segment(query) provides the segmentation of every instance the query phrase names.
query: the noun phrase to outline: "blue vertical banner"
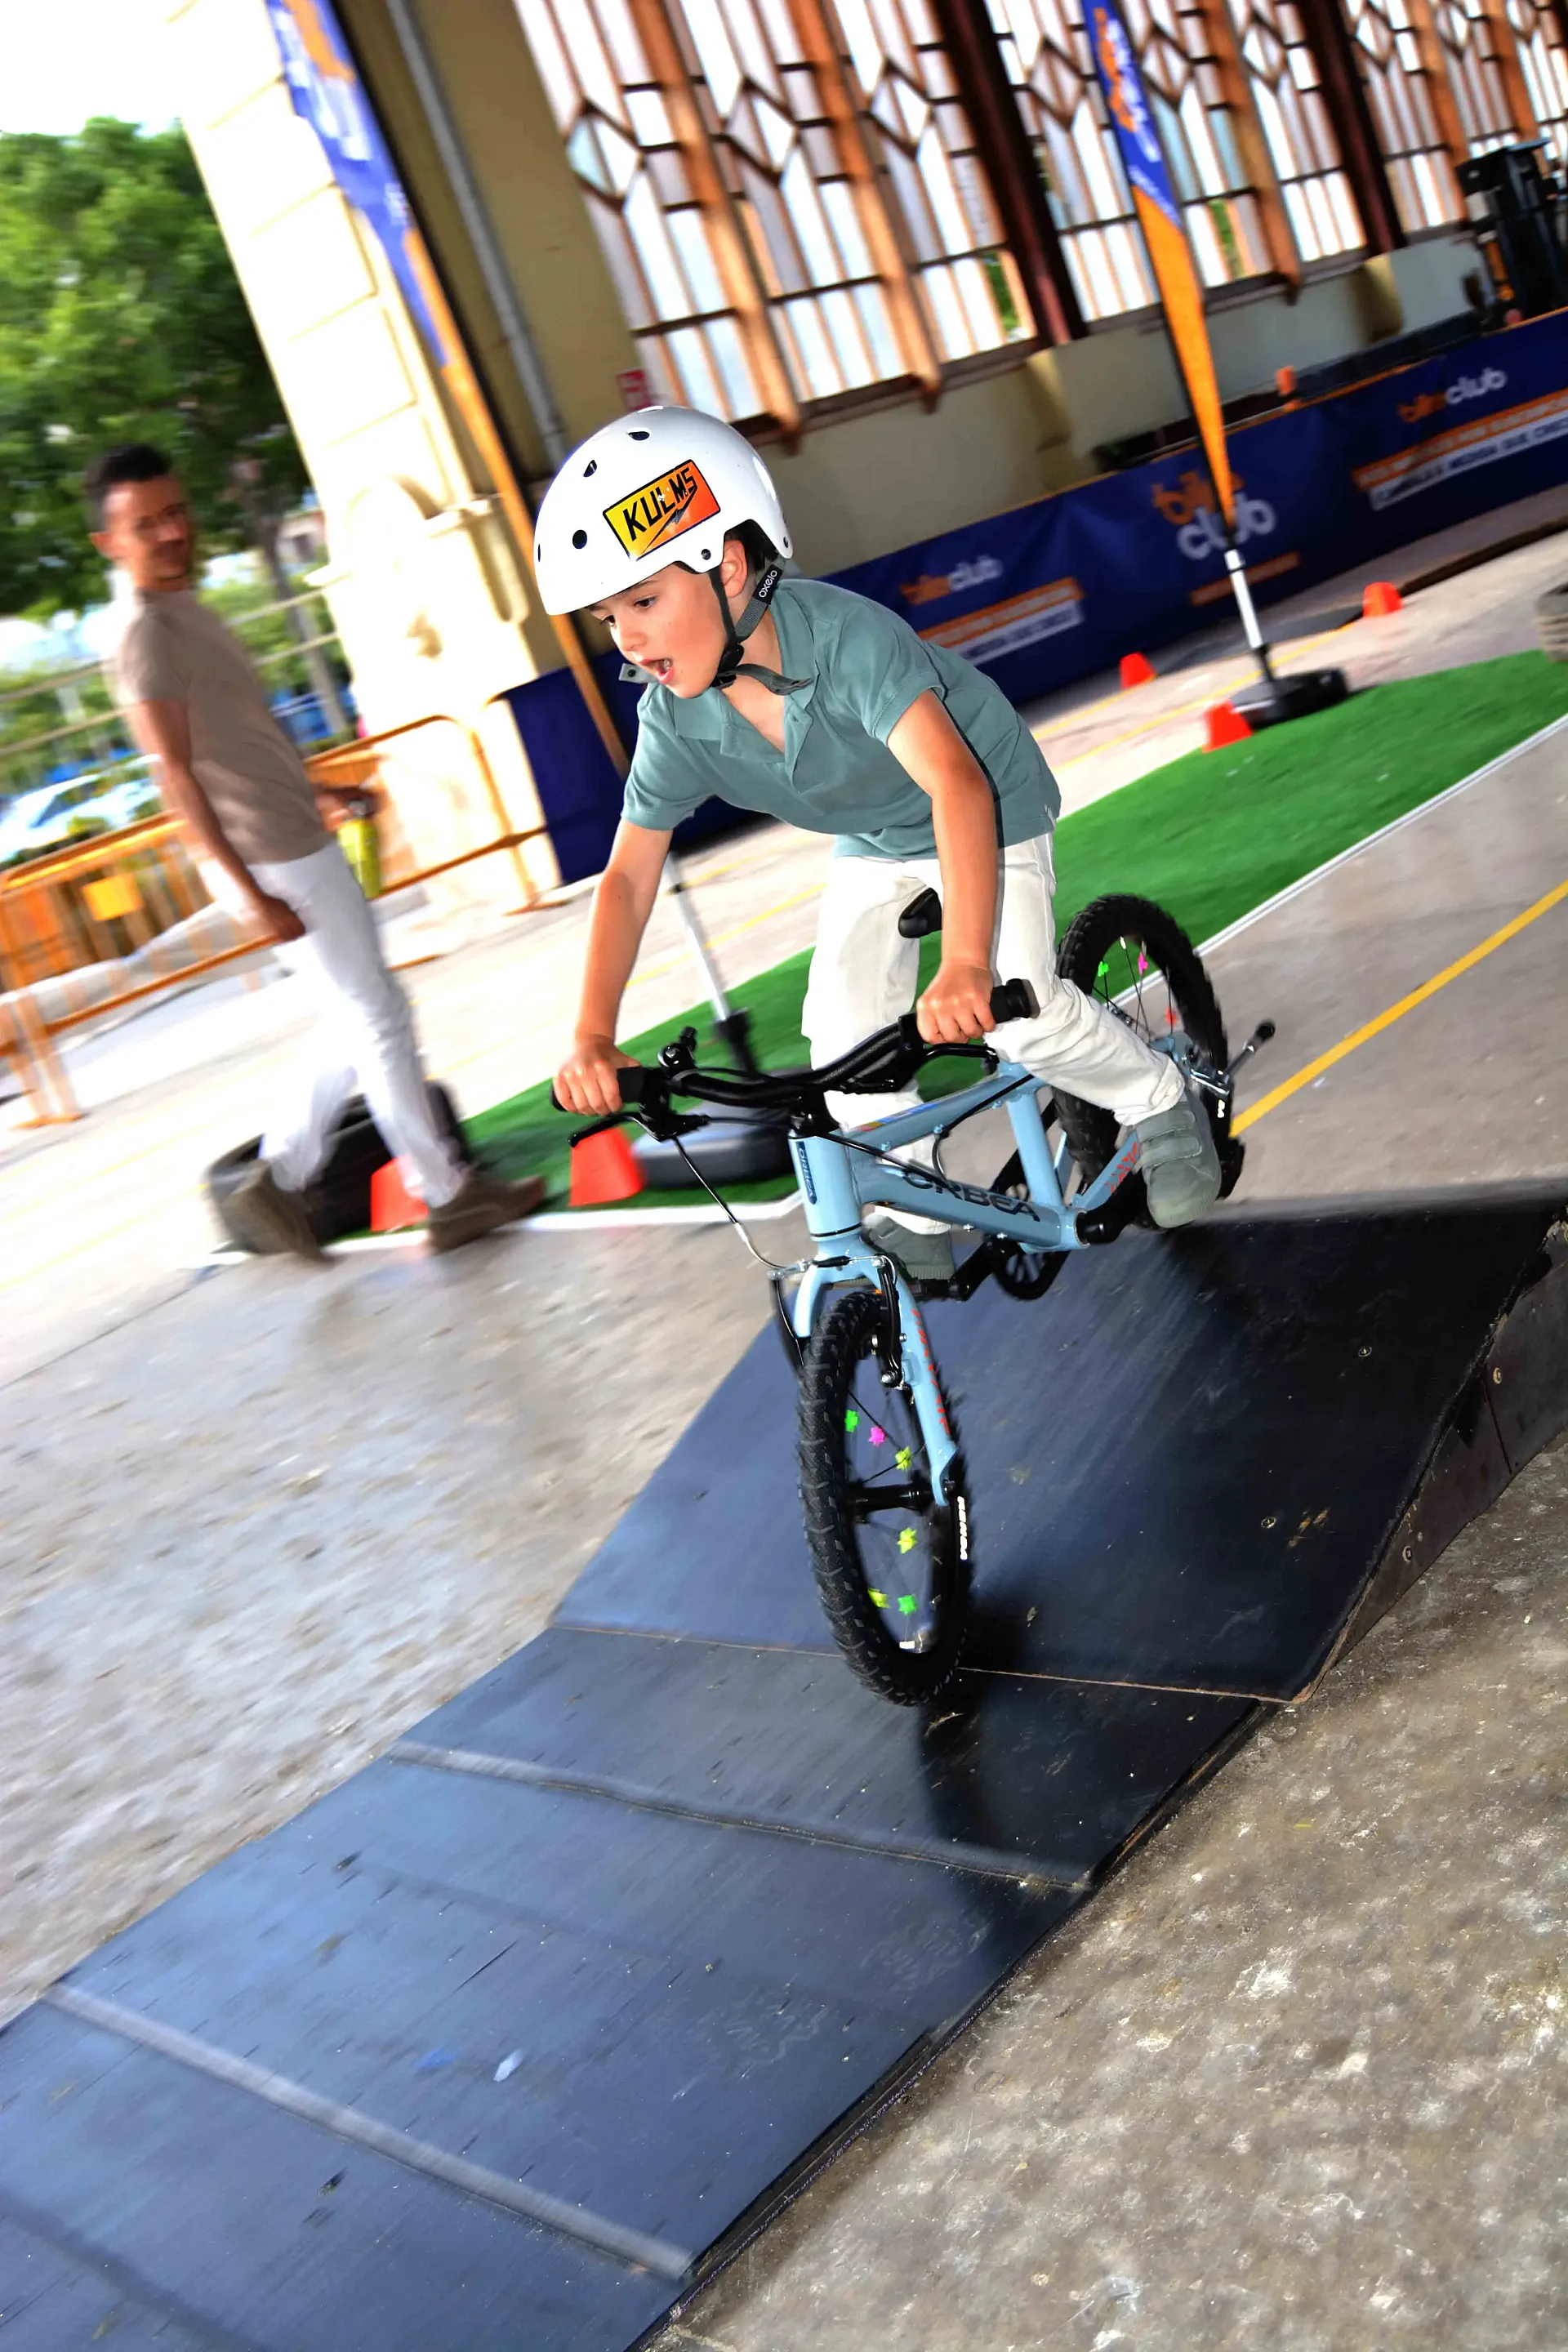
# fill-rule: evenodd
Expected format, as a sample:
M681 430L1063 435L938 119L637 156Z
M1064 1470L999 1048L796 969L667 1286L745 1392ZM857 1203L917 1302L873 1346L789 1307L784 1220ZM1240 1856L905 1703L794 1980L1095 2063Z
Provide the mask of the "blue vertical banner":
M1222 514L1227 525L1234 520L1234 496L1217 383L1205 315L1203 295L1179 205L1127 31L1112 0L1089 0L1089 16L1091 51L1183 377Z
M316 131L341 191L374 234L434 365L441 372L450 367L455 357L445 326L445 306L436 287L431 263L402 184L349 51L331 0L266 0L294 110Z

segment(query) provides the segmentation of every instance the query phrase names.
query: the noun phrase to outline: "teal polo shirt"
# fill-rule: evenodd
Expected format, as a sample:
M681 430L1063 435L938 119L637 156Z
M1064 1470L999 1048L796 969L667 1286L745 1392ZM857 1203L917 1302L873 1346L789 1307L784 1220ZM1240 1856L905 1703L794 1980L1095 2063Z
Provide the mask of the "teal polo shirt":
M837 854L908 860L936 856L931 802L887 748L888 735L924 691L937 695L990 782L995 803L998 842L1009 845L1048 831L1060 808L1060 793L1037 743L998 687L951 649L926 641L886 607L826 583L790 579L778 584L771 607L780 644L782 675L806 682L785 698L784 750L779 751L713 688L688 700L651 684L640 700L638 739L625 794L626 817L649 830L671 830L710 796L837 838Z

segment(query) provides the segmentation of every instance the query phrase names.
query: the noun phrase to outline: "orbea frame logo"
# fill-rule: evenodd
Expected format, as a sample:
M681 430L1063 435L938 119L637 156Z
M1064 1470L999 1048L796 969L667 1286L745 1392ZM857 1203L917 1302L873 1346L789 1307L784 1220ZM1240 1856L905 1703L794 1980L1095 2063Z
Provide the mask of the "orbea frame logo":
M1163 517L1177 530L1177 546L1185 559L1203 562L1226 549L1225 530L1210 478L1194 468L1187 468L1173 485L1155 483L1152 500ZM1269 536L1277 529L1277 512L1265 499L1246 496L1240 477L1235 480L1235 539L1239 547L1253 539Z
M1505 390L1508 383L1506 372L1489 364L1479 376L1463 375L1447 387L1422 394L1411 402L1399 404L1398 413L1402 421L1413 425L1448 408L1463 405Z
M676 467L604 509L605 518L627 552L637 556L654 550L720 511L719 502L696 465L689 462Z

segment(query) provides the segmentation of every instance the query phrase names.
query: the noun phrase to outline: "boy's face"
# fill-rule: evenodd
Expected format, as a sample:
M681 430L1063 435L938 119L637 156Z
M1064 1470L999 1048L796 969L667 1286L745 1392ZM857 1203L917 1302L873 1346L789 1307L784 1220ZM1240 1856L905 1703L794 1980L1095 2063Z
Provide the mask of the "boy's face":
M679 698L692 698L710 687L724 648L725 637L718 604L710 578L675 562L626 592L601 600L590 608L595 617L607 626L622 656L644 667ZM732 608L736 588L744 589L747 569L743 550L734 541L726 546L721 577Z

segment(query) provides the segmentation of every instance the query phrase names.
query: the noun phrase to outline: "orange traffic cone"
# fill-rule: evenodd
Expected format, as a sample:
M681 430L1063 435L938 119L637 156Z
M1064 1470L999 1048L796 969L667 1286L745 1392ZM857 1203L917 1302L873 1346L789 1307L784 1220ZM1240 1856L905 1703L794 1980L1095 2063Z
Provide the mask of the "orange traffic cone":
M1363 593L1363 617L1379 617L1390 615L1403 609L1403 598L1394 583L1384 581L1376 581L1367 584Z
M1155 673L1148 658L1139 651L1122 656L1120 666L1120 677L1122 689L1128 689L1154 680Z
M1226 700L1208 709L1205 717L1206 738L1205 749L1211 751L1249 740L1253 731L1247 719Z
M408 1191L404 1181L398 1160L391 1159L373 1173L370 1186L371 1230L378 1234L426 1222L427 1206Z
M626 1132L617 1127L586 1138L574 1147L571 1155L570 1205L585 1207L616 1202L632 1197L644 1189L644 1177Z

